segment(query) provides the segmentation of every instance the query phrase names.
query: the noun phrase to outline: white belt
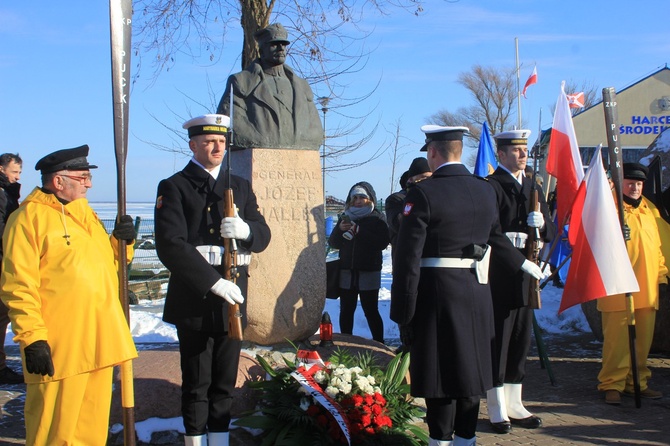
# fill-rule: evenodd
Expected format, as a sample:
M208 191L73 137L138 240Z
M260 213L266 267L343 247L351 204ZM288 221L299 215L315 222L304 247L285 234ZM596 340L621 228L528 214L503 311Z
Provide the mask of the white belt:
M421 267L453 268L474 268L476 263L474 259L454 258L422 258L420 262Z
M211 266L217 266L222 264L222 259L224 252L224 247L216 245L201 245L196 247L196 249Z
M225 251L224 247L216 245L201 245L196 247L196 249L211 266L218 266L222 264L223 255ZM237 266L248 266L251 261L251 252L244 250L238 250L237 255Z
M505 234L516 248L521 249L525 248L527 239L528 239L528 234L521 232L506 232Z
M479 262L473 259L463 258L422 258L420 261L420 267L439 268L448 268L475 269L476 278L480 284L488 284L488 275L491 251L491 247L487 245L483 258Z

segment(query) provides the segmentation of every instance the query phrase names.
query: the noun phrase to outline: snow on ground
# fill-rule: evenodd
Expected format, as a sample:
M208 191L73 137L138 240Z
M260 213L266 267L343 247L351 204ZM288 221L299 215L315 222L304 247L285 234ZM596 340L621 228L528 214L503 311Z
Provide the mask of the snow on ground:
M162 321L162 314L164 299L159 300L141 300L139 304L131 306L131 332L136 343L168 343L177 342L175 327ZM560 315L556 314L560 304L562 290L550 284L541 291L542 308L536 311L537 320L542 329L551 334L585 332L591 331L579 306L570 308ZM390 304L391 272L390 247L383 252L382 284L380 291L379 309L384 321L385 338L391 343L397 342L399 335L397 326L389 317ZM184 433L181 417L170 419L153 418L136 423L136 430L140 441L149 442L153 432L175 430ZM359 303L355 316L353 333L364 338L372 338ZM331 317L334 332L339 332L339 300L326 299L325 309ZM8 331L5 343L11 346L13 335ZM114 425L111 430L123 429L121 425Z

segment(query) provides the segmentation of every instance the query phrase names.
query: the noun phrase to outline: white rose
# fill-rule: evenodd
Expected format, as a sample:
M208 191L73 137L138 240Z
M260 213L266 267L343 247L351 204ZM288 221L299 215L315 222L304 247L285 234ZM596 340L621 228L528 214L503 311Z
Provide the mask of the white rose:
M335 387L331 386L328 386L325 391L327 395L331 397L331 398L335 398L338 395L339 391L340 390Z

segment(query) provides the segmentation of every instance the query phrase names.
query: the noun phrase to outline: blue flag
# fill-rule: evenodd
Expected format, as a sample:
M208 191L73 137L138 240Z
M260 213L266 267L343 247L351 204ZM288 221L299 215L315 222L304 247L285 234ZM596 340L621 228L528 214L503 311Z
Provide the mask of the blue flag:
M484 122L479 143L479 146L474 170L474 174L479 176L486 177L496 169L498 165L496 158L492 139L486 122Z

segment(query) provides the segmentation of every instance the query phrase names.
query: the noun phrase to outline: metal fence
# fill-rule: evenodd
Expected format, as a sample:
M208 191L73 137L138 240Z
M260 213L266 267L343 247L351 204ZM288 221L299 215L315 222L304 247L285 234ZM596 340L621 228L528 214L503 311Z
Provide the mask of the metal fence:
M134 256L130 265L128 274L129 282L129 289L137 298L146 299L154 299L163 297L164 291L164 285L169 277L169 273L158 257L155 250L154 227L154 219L142 219L136 216L135 223L135 228L137 235L135 246ZM114 219L101 219L109 234L113 229L114 223Z

